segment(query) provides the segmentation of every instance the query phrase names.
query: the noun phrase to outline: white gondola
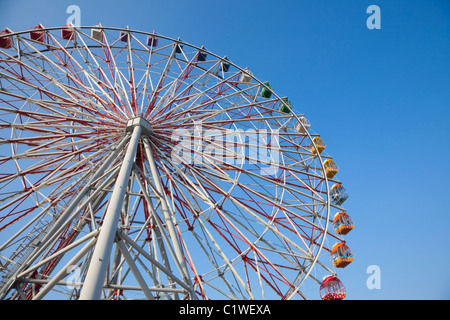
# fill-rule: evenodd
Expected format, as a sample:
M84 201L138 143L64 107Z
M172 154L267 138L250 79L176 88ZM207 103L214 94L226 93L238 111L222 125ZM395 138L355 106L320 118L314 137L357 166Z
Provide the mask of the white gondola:
M252 73L250 72L248 68L246 68L242 73L240 78L240 82L247 83L251 82L252 78Z
M339 183L332 186L332 187L330 190L330 194L332 203L336 205L340 205L342 204L348 199L349 195L346 189Z
M300 116L302 117L299 117L299 121L296 125L296 128L297 132L304 134L308 132L306 131L310 128L311 124L304 116Z
M102 29L92 28L91 31L91 37L96 40L99 41L103 41L103 33ZM100 24L97 26L101 26Z

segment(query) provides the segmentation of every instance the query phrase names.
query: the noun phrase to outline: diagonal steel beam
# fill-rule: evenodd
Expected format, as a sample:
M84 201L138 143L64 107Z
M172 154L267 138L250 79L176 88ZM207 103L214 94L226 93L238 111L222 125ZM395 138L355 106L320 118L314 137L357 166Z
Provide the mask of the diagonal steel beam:
M89 267L86 276L85 284L82 289L80 296L80 300L95 300L100 299L106 275L106 272L109 261L109 257L111 252L126 191L133 166L142 129L140 125L134 127L127 149L116 183L112 192L109 205L105 214L105 218L102 225Z

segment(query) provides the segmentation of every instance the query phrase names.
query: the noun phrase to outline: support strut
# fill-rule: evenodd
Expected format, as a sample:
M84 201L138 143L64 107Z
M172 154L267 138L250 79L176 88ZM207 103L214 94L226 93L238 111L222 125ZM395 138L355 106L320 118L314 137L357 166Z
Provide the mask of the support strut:
M128 183L133 166L142 129L139 125L134 126L127 150L116 181L105 216L91 260L86 276L85 282L80 295L80 300L96 300L101 298L102 291L111 252L125 195Z

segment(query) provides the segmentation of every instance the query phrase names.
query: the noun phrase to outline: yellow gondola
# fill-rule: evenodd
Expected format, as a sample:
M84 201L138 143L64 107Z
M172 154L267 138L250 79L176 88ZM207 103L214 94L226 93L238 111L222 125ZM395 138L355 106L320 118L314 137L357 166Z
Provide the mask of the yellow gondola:
M339 169L335 162L331 159L327 159L324 163L324 167L327 178L331 179L332 178L338 173Z
M310 152L317 154L317 151L320 155L324 149L325 149L326 145L322 139L318 136L314 137L309 147L310 148Z

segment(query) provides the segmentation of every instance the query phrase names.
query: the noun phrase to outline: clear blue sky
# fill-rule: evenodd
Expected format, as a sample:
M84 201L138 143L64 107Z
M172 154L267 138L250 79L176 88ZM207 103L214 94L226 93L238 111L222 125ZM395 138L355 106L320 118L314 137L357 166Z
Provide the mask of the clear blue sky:
M27 29L39 23L50 27L64 25L69 15L66 10L72 3L81 7L81 25L93 25L101 22L104 26L123 27L144 31L152 31L201 46L221 55L226 55L240 67L250 67L255 76L270 83L279 94L289 96L296 109L305 114L312 123L312 129L323 137L327 144L327 153L333 156L340 168L339 177L351 195L345 206L357 226L346 238L356 260L339 274L348 289L348 299L450 299L450 212L449 200L450 79L450 0L342 0L294 0L266 1L235 0L93 1L60 0L44 1L0 0L0 29L8 27L16 31ZM374 4L381 8L381 30L370 30L366 27L367 7ZM381 272L381 289L368 290L366 268L371 265L379 265Z

